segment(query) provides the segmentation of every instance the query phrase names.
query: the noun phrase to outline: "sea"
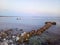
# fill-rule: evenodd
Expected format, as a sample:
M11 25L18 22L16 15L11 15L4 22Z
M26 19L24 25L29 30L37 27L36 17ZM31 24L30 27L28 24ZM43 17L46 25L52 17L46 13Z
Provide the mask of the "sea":
M49 29L41 34L41 35L33 37L30 38L29 43L31 45L31 44L34 44L35 45L35 43L39 45L39 44L44 43L44 45L60 45L60 17L52 17L51 16L49 17L49 16L47 17L47 16L43 16L43 17L42 16L8 16L8 17L5 16L5 17L0 17L0 30L8 30L8 29L13 29L13 30L20 30L20 29L23 29L23 31L28 32L32 31L32 30L36 30L42 27L45 25L45 22L56 22L56 25L51 26ZM50 44L46 43L46 39L50 40L51 42ZM13 33L17 33L14 31ZM34 40L36 40L37 42L35 42ZM40 39L38 39L39 37ZM33 43L34 41L35 43ZM39 42L38 44L37 42ZM20 32L18 31L20 33ZM48 33L47 32L48 32ZM37 40L38 40L38 41ZM40 42L39 42L40 41Z
M17 30L22 29L27 32L32 30L36 30L44 26L45 24L45 22L56 22L56 25L55 25L48 29L48 30L52 32L60 35L60 17L56 17L50 16L51 17L47 16L12 16L8 17L0 17L0 30L15 29L17 28L19 29Z

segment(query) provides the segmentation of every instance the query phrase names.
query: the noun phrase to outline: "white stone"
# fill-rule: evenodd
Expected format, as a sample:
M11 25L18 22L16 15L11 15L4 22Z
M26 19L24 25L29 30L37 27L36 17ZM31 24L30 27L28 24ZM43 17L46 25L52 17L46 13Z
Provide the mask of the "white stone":
M12 38L15 38L17 36L12 36Z
M24 36L25 33L26 35L26 32L24 32L20 34L22 35L20 36Z
M7 40L5 38L2 40Z
M20 39L19 38L17 35L16 40L16 41Z

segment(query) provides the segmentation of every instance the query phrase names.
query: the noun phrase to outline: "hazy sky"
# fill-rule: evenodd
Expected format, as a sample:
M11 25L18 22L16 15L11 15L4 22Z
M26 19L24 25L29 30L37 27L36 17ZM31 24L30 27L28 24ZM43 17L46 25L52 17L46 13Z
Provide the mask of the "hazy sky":
M34 14L47 13L54 14L60 14L60 0L0 0L0 12L4 13L5 11L9 11L6 13L11 12L21 13Z

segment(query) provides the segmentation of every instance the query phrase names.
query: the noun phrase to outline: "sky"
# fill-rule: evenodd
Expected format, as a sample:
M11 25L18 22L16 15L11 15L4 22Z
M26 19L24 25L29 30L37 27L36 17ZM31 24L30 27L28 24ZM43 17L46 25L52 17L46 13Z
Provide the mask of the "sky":
M39 16L36 14L42 14L40 13L44 14L43 13L46 14L56 14L53 16L60 16L60 0L0 0L0 16L4 15L2 16L4 16L8 14L9 16L9 13L17 13L15 16L17 16L17 14L21 14L19 13L26 14L36 15ZM14 14L10 14L12 15ZM45 16L46 15L44 15L44 16ZM51 15L51 16L52 16L53 15Z

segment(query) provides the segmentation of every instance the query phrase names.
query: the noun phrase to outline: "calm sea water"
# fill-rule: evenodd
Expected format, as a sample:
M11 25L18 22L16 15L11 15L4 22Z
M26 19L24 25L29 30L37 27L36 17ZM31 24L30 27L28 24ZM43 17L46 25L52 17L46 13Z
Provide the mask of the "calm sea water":
M12 28L15 29L13 28L23 29L25 31L29 31L33 29L37 30L39 28L43 26L45 22L50 21L52 21L53 23L53 21L57 23L57 25L52 27L50 28L52 29L48 29L51 31L55 33L56 33L60 34L59 31L60 33L60 17L46 17L34 16L23 16L21 17L0 17L0 30L3 29L8 29ZM52 31L53 30L55 31Z
M13 23L18 23L25 24L36 25L40 25L40 24L45 22L48 21L54 21L58 23L60 22L60 17L46 17L34 16L22 16L20 17L0 17L0 22Z

